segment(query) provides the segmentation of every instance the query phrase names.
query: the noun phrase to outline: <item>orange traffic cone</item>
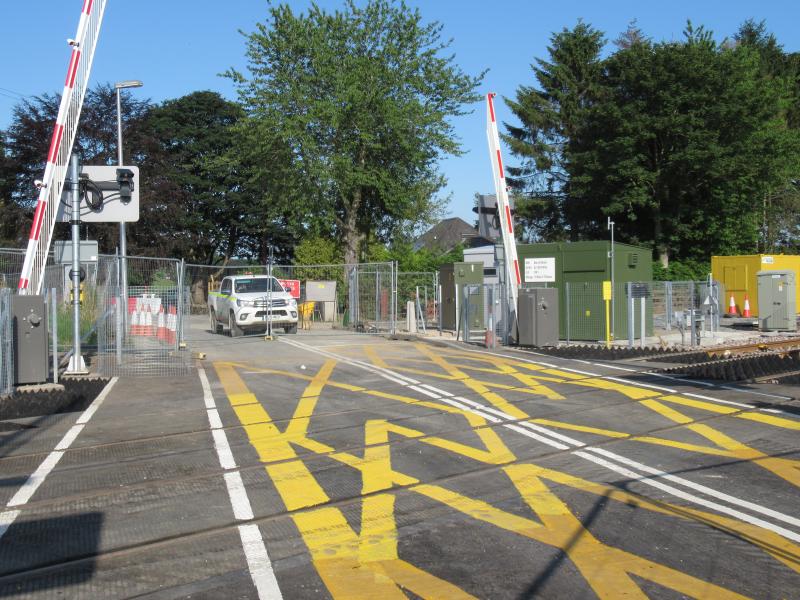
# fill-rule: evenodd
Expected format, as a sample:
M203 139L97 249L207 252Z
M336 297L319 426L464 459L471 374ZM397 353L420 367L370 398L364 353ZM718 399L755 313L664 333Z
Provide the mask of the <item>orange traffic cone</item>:
M744 306L742 316L746 318L750 318L752 316L751 313L749 301L748 296L749 295L745 294L744 299Z
M733 294L730 297L730 299L728 311L728 315L733 316L737 316L738 313L737 313L735 301Z
M167 329L166 325L164 311L162 304L159 308L157 327L157 332L156 337L161 341L167 341Z

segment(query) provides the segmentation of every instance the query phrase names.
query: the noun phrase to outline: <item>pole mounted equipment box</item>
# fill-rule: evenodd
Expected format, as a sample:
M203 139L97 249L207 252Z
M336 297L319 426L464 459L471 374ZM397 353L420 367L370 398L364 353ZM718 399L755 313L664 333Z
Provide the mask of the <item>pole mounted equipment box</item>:
M43 296L39 295L14 295L12 299L14 366L14 385L36 384L48 381L49 371L46 309Z
M767 271L759 271L756 275L758 282L758 299L760 310L758 317L759 329L763 331L797 331L796 284L796 273L792 270L769 270Z
M483 282L483 263L475 262L458 262L444 265L440 268L441 302L442 329L455 331L462 315L461 311L463 302L464 286L471 285L481 286ZM469 316L469 323L470 329L477 330L485 327L482 311L474 308ZM476 298L470 298L470 307L477 307L483 307L483 291L482 287L475 291L471 292Z
M540 347L557 346L559 338L559 321L558 290L554 288L521 288L518 303L518 345Z
M80 216L82 223L114 222L137 222L139 218L139 168L135 166L91 166L85 165L81 167L80 178L81 193ZM71 199L69 190L65 188L58 213L58 221L71 222Z

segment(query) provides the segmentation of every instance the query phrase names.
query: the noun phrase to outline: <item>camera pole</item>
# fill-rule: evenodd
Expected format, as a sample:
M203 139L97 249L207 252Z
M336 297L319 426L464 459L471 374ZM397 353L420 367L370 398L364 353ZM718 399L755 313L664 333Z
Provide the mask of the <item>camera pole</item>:
M80 287L81 283L80 270L80 202L79 179L79 168L77 155L74 151L71 157L69 171L72 204L71 211L72 253L72 265L70 273L73 294L73 351L67 372L73 374L87 374L85 363L81 353L80 308Z

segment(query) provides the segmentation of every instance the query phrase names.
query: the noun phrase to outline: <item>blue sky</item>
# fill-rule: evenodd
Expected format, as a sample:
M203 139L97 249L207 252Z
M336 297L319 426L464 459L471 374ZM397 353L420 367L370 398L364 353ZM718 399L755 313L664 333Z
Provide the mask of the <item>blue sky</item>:
M481 92L494 91L500 96L512 97L518 85L532 83L531 64L536 57L545 57L550 33L574 25L580 18L604 32L611 41L633 20L652 39L680 39L687 19L714 31L718 39L732 35L746 18L763 19L788 51L800 51L800 3L793 0L726 0L671 0L667 2L562 0L555 2L512 0L477 1L471 0L409 0L409 4L419 7L426 21L437 20L444 25L444 36L453 38L452 49L461 68L473 74L489 68ZM264 0L109 0L92 73L92 83L140 78L146 85L133 93L159 101L203 89L215 90L234 99L232 84L217 75L229 67L245 68L244 41L238 30L253 31L255 23L265 18L268 3ZM66 39L74 36L83 0L31 0L20 2L4 1L0 10L0 31L6 49L0 69L0 129L9 125L12 108L21 95L61 91L69 55ZM476 104L473 114L458 119L454 124L467 154L441 161L441 169L450 182L442 197L451 196L446 213L472 221L473 193L493 190L485 133L485 108ZM497 103L500 120L512 118L502 102ZM341 5L340 1L322 0L317 4L332 9ZM307 1L290 2L298 11L309 5Z

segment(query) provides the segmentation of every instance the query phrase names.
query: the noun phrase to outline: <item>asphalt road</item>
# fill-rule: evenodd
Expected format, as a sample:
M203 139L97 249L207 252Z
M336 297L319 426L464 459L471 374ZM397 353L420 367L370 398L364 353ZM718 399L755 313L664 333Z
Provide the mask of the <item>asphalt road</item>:
M0 433L0 498L6 507L0 522L18 512L0 536L0 595L14 597L439 598L800 597L800 512L798 508L800 412L790 398L756 389L731 390L656 377L615 365L588 364L515 352L489 352L460 345L383 339L375 336L312 332L271 341L210 336L194 341L195 349L208 353L195 375L176 380L120 379L63 451L64 437L75 428L75 414L53 417ZM9 504L54 451L63 453L23 504Z

